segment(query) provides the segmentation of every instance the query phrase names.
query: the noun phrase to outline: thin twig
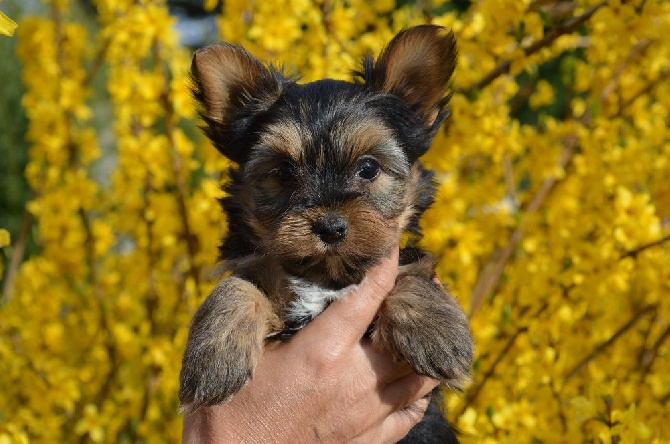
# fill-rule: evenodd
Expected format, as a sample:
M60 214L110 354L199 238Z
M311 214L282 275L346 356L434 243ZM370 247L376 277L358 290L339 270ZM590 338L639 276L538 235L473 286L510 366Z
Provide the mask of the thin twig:
M333 33L331 28L332 26L331 14L333 8L331 2L328 0L324 0L320 8L321 18L321 22L325 31L325 35L329 38L335 38L335 33ZM327 39L324 43L322 50L322 56L325 61L329 61L328 54L328 44Z
M460 416L475 400L479 395L486 384L495 373L498 366L507 355L514 345L518 337L523 333L527 332L528 328L526 326L522 326L515 331L509 338L503 348L493 361L488 369L480 380L468 390L464 403L459 412L456 416ZM548 303L544 302L530 317L534 319L541 315L548 308ZM518 317L519 319L523 319L531 307L525 306L519 310Z
M111 37L107 37L103 42L91 64L88 69L85 77L82 82L82 86L84 87L88 86L102 66L107 52L111 44Z
M627 108L639 98L644 95L648 93L656 86L670 77L670 70L666 70L668 69L662 71L656 79L650 82L643 88L627 100L622 104L617 112L614 117L620 117L623 113L623 111Z
M633 46L624 60L619 66L612 76L614 81L609 82L601 92L601 97L607 97L612 93L619 84L619 80L621 75L634 59L639 55L643 54L651 44L653 40L641 40Z
M653 242L643 245L625 253L621 257L621 259L631 257L634 259L642 252L650 248L656 247L661 245L670 240L670 235L667 235Z
M551 21L566 18L573 13L577 6L574 1L566 1L545 0L541 1L535 1L529 5L528 10L530 12L540 12Z
M532 94L536 91L539 79L536 75L535 77L531 78L529 82L521 87L520 90L509 100L510 115L515 115L518 110L526 103Z
M668 326L649 349L644 350L641 355L640 362L641 370L640 375L640 379L643 381L651 369L655 360L658 356L658 352L663 343L670 338L670 326Z
M511 234L506 246L502 251L494 252L480 274L473 288L469 316L472 317L481 306L488 295L493 293L499 284L505 268L516 248L523 236L523 231L520 225ZM611 80L603 89L600 95L600 101L604 102L615 89L621 75L640 53L648 47L646 43L633 46L629 54L617 68ZM526 208L519 212L527 216L537 212L560 179L552 176L544 180ZM579 141L577 136L574 134L567 137L564 141L564 149L557 163L558 169L565 170L577 150ZM593 114L588 109L577 119L581 126L589 126Z
M491 365L479 382L468 391L464 402L456 416L457 417L461 416L470 405L472 405L481 392L483 388L491 377L492 377L500 362L507 356L514 345L518 337L523 333L527 332L527 327L521 327L508 339L506 344L493 361Z
M176 198L180 217L182 222L183 236L186 242L189 265L189 273L193 281L197 298L200 278L196 263L196 256L199 249L197 236L192 231L188 215L188 209L186 204L187 194L182 175L182 160L176 148L176 143L174 138L175 128L175 116L173 106L170 100L169 72L166 66L166 62L160 59L161 46L159 42L155 42L153 50L156 62L160 67L164 81L162 99L165 115L166 135L168 139L170 148L170 154L172 158L172 166L176 187ZM182 297L187 296L183 293Z
M14 291L14 282L23 259L26 247L29 237L30 229L32 225L32 214L25 208L21 219L21 223L16 241L13 243L8 267L5 275L5 279L2 292L2 302L5 303L11 299Z
M419 3L423 17L425 23L429 24L433 22L434 18L434 15L432 9L431 1L427 0L419 0Z
M469 316L472 317L484 302L486 296L493 293L497 287L499 283L505 268L516 248L523 236L522 228L520 226L514 230L509 239L505 248L500 252L494 253L489 261L485 266L474 286L472 296ZM527 216L534 213L538 210L558 181L557 177L551 176L544 181L523 213ZM567 141L563 152L558 162L558 167L564 170L575 153L578 142L577 137L570 137Z
M558 409L558 415L561 425L561 431L564 435L567 431L568 425L568 421L564 409L563 402L561 398L561 393L560 388L556 388L556 380L552 379L550 386L553 397L557 405Z
M88 267L88 273L84 278L93 285L93 293L98 304L100 317L100 329L105 335L104 343L110 363L110 369L96 398L96 405L101 408L103 402L107 399L112 386L116 379L118 369L117 360L117 349L113 339L109 335L110 330L104 296L101 291L97 277L97 265L95 259L95 241L92 229L90 216L84 208L80 207L77 211L85 236L86 259ZM51 10L53 22L54 20L57 45L57 58L59 69L59 80L66 76L66 57L64 45L65 41L61 11L55 3ZM74 169L83 166L72 135L72 130L75 125L76 120L72 111L67 111L64 116L66 127L65 144L68 155L68 167ZM80 416L80 411L84 403L77 403L72 420ZM80 437L80 442L85 442L89 435L85 434ZM62 85L58 93L62 95Z
M566 384L584 369L588 363L601 354L619 338L629 330L641 319L646 315L656 309L657 305L649 305L635 314L607 340L599 345L589 354L575 365L571 370L567 372L563 382Z
M544 37L528 46L523 48L524 55L529 56L543 48L551 45L558 37L572 32L592 17L595 12L607 4L606 0L591 7L579 16L572 18L561 24L556 26L547 32ZM469 87L457 91L467 95L477 90L480 90L487 86L500 76L509 72L512 62L511 60L504 60L495 67L478 81Z
M502 158L503 175L505 184L507 200L508 199L514 204L515 208L517 204L517 199L515 183L515 179L512 161L509 155L504 154Z
M154 273L156 269L158 260L154 252L154 240L153 231L154 221L147 216L146 212L142 212L142 218L147 234L147 244L146 248L148 265L147 290L147 294L145 300L146 317L148 318L150 330L149 335L152 336L156 331L156 325L155 312L158 305L158 295L155 284L156 280ZM150 205L149 198L150 194L153 189L153 182L151 173L147 168L147 174L145 180L145 187L143 191L143 199L144 207L149 209Z
M333 3L329 0L325 0L321 6L320 10L321 14L321 20L327 39L323 46L322 53L323 58L328 62L330 61L328 50L328 40L333 40L342 52L347 51L347 45L338 37L338 33L334 31L331 16L333 9Z
M650 336L652 332L653 326L657 323L658 319L659 312L657 309L649 318L648 322L648 326L644 330L642 336L641 347L638 353L637 360L639 364L639 369L644 369L644 364L647 360L646 354L650 349L645 346L649 341ZM643 382L645 375L646 375L644 371L639 371L639 380Z

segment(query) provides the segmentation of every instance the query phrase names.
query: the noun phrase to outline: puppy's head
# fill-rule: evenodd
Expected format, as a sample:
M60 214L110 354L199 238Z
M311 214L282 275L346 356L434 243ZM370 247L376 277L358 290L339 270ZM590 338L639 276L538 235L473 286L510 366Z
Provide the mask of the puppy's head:
M232 172L224 207L229 217L229 237L223 247L223 257L233 258L256 253L274 256L290 274L336 287L358 282L369 266L388 253L404 230L418 230L417 216L431 204L433 193L431 176L416 160L425 152L446 115L448 83L455 66L455 41L452 34L437 26L420 26L403 32L395 37L377 59L367 58L353 83L331 80L300 84L263 64L243 49L232 45L220 44L205 48L195 53L192 69L196 97L200 103L206 133L219 151L240 166Z

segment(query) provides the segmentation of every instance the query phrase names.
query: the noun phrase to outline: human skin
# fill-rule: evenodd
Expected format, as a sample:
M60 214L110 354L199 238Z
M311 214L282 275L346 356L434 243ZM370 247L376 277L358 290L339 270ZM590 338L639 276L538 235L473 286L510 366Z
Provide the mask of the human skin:
M392 255L370 270L362 282L345 296L334 302L320 315L294 336L289 342L271 344L259 360L252 379L226 403L201 409L184 417L183 440L184 444L235 443L326 443L361 442L390 443L398 441L422 418L429 402L428 394L438 383L433 379L413 373L406 364L395 362L388 352L375 349L365 335L381 304L394 285L397 273L398 253L396 248Z

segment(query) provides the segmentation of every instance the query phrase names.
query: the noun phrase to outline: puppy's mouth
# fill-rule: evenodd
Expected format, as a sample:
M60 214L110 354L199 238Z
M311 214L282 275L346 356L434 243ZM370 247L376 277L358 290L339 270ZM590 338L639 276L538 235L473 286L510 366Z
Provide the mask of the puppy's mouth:
M337 253L336 249L332 248L323 255L312 255L301 258L285 258L282 262L286 271L292 275L314 282L321 284L324 288L339 289L350 285L359 283L363 278L369 268L379 260L379 258L373 257L346 257Z
M398 224L392 219L387 219L377 212L368 207L352 203L349 208L343 207L336 209L321 209L305 212L297 212L287 215L274 233L266 237L265 252L276 257L289 274L321 284L327 284L330 288L344 286L360 282L369 268L387 254L397 241Z

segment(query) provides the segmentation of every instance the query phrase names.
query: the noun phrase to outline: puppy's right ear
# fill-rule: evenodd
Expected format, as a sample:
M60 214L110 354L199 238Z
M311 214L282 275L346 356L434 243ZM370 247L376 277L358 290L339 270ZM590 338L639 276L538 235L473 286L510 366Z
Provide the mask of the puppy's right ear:
M271 107L280 96L285 79L277 70L265 67L261 62L241 47L223 43L206 46L194 54L191 69L193 84L193 94L200 105L200 114L205 122L204 132L212 141L215 147L224 155L235 162L242 163L247 157L249 146L249 129L258 115Z

